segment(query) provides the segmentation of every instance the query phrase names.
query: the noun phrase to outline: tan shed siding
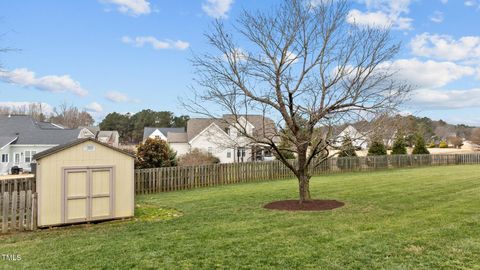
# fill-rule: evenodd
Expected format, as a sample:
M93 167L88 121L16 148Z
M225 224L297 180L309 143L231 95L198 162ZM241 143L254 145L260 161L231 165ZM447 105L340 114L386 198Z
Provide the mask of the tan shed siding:
M39 164L39 174L40 180L39 185L39 213L41 217L39 225L41 226L58 224L62 223L62 205L63 201L62 192L62 173L64 168L73 167L104 166L114 168L114 175L115 179L114 188L114 217L129 217L134 215L132 205L134 205L134 193L133 176L134 178L133 158L101 145L88 141L49 156L40 159ZM95 151L85 151L83 147L87 145L95 145Z

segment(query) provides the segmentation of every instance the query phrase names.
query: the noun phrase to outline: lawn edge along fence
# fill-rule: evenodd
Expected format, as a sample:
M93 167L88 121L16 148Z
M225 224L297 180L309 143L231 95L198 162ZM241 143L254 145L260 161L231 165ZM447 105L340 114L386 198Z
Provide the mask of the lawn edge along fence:
M0 233L7 233L13 231L35 230L37 226L37 197L35 181L35 176L24 176L20 175L17 177L11 177L8 179L0 179Z
M291 178L294 177L293 173L284 165L279 161L234 163L196 166L189 166L169 167L146 169L139 169L135 170L135 188L136 194L146 194L190 189L239 183L264 181ZM402 168L426 166L458 165L469 164L480 164L480 153L471 153L467 154L447 154L425 155L398 155L378 156L356 157L342 157L330 158L315 168L311 168L312 175L319 175L323 174L362 171L373 171L397 168ZM292 160L292 164L295 165L296 161Z

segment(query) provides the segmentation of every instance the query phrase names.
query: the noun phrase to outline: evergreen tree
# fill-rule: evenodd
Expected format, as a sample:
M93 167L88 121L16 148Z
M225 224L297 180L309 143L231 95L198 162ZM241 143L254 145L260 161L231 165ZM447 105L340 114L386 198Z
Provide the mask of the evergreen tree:
M374 139L368 150L368 156L378 156L387 155L387 151L385 146L383 142L379 139Z
M404 134L398 133L397 134L393 145L391 154L394 155L403 155L407 154L406 142L403 135Z
M340 157L350 157L357 156L355 149L355 148L350 137L346 136L344 139L338 155Z
M337 165L339 168L344 169L356 169L359 165L359 161L357 158L353 159L349 159L345 157L357 157L357 155L351 139L350 137L346 136L343 141L342 145L338 154Z
M425 140L424 140L423 136L417 134L417 136L415 146L413 150L412 154L430 154L426 146Z

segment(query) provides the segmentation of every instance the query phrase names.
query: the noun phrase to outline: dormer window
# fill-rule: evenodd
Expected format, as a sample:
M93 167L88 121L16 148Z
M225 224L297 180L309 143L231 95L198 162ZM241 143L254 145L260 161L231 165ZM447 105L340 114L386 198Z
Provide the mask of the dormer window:
M229 129L228 127L224 129L225 133L228 133L226 134L230 135L230 127Z

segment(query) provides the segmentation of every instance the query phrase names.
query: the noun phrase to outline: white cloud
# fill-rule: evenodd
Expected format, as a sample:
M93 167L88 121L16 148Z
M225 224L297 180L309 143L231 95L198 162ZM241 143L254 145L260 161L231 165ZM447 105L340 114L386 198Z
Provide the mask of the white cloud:
M478 0L465 0L464 2L465 6L470 7L479 8L480 10L480 1Z
M374 12L363 12L359 10L355 9L351 10L350 10L347 16L347 21L352 24L354 23L360 25L366 25L374 27L390 27L392 24L392 22L388 16L388 15L380 11Z
M403 30L409 30L413 29L412 25L413 19L405 16L405 15L409 13L409 7L411 0L360 0L360 2L366 5L367 11L364 12L357 9L352 9L347 16L347 21L352 24L354 23L361 26L367 26L380 28L391 27L394 29Z
M411 103L416 104L424 108L429 109L459 109L471 107L480 107L480 88L473 88L475 89L463 90L442 90L422 89L414 90L412 98Z
M465 36L456 40L450 36L446 35L440 35L425 33L415 36L410 43L410 46L414 55L452 61L469 60L467 61L475 60L471 58L480 59L480 36Z
M435 23L439 23L443 22L444 18L444 17L443 13L439 11L435 11L430 17L429 20Z
M471 67L459 65L452 62L438 62L430 60L424 62L414 58L412 59L402 59L392 62L384 64L384 67L389 67L392 71L396 72L395 76L399 79L411 83L414 88L438 88L446 85L452 82L467 76L475 75L475 70Z
M128 36L123 36L121 39L122 42L126 44L131 44L137 47L142 47L146 44L150 44L155 50L167 49L171 49L184 50L188 48L189 48L190 44L187 42L179 40L175 40L177 41L167 39L165 40L159 40L152 36L140 36L133 38L132 38Z
M84 107L87 111L95 113L99 113L103 112L103 108L100 104L96 102L93 102Z
M448 2L448 0L441 0L439 1L443 4L447 4Z
M0 71L0 80L9 83L26 87L30 87L35 88L39 90L57 93L60 92L70 92L76 95L81 96L85 96L89 93L84 89L82 88L79 82L74 80L68 75L63 75L59 76L55 75L49 75L41 77L36 77L34 72L29 70L25 68L20 68L9 71Z
M132 16L136 16L143 15L151 13L150 3L146 0L99 0L103 3L112 4L117 6L117 10L122 13L127 14Z
M22 102L12 101L8 101L6 102L0 102L0 108L8 108L18 110L28 110L28 109L31 104L40 104L42 108L43 113L48 115L49 114L53 113L53 106L47 103L41 102L30 102L26 101Z
M234 1L232 0L207 0L203 2L202 6L202 10L208 15L214 18L227 18L227 14L231 8L232 5Z
M137 99L133 99L131 98L127 95L123 93L116 91L108 91L105 96L106 99L112 102L118 103L129 102L137 103L140 101Z

